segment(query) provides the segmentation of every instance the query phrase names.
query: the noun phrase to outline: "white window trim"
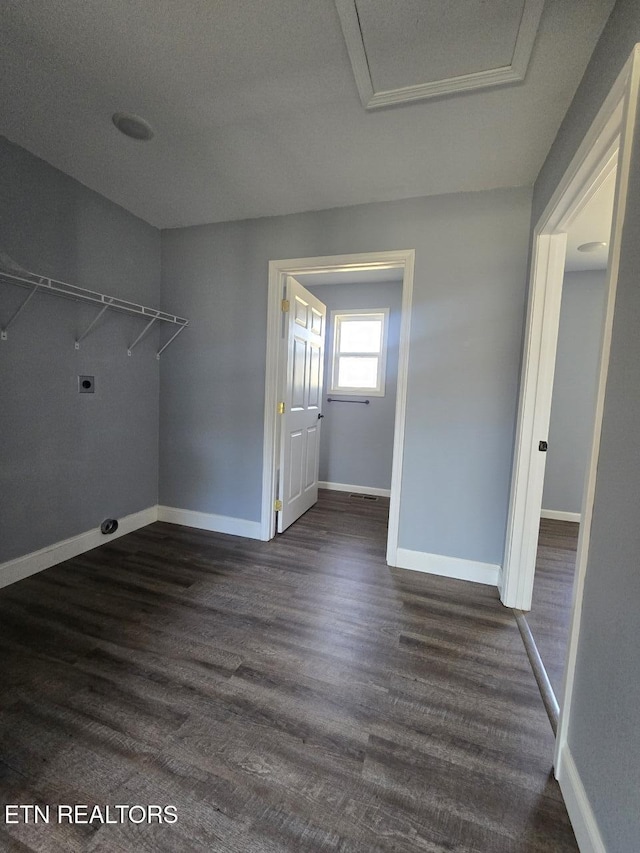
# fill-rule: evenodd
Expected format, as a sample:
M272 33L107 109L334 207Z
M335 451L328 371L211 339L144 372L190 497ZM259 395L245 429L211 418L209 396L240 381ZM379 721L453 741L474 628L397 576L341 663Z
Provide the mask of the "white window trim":
M331 330L332 340L330 372L330 388L328 392L332 395L385 397L387 350L388 331L390 308L386 308L366 309L336 309L331 311ZM376 388L367 388L357 387L347 388L343 386L336 387L337 365L338 352L337 348L338 336L336 328L336 318L347 315L369 317L373 315L383 316L382 338L380 352L378 356L378 380ZM360 355L372 357L376 353L361 354L348 354L356 357Z

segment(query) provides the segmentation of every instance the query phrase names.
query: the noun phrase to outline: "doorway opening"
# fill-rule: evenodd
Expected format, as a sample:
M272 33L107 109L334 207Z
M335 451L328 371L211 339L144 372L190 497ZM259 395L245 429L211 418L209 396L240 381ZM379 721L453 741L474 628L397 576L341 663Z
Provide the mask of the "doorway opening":
M368 504L389 507L395 420L399 336L401 319L403 270L399 268L328 273L324 275L303 274L295 278L326 305L326 328L320 447L319 488L345 494L344 506L351 511Z
M601 182L568 225L553 379L547 449L544 456L543 488L531 607L527 615L519 614L518 621L526 642L531 645L540 684L552 725L556 730L570 628L578 542L585 481L588 470L598 388L598 381L607 303L607 272L617 169L617 151L603 172Z
M338 481L319 480L319 486L343 492L343 499L357 501L349 498L349 494L366 494L368 503L371 498L379 498L380 502L389 502L389 516L385 558L389 565L395 565L397 551L406 397L410 314L413 283L414 249L327 257L296 259L270 262L269 280L267 344L267 365L265 389L265 431L263 465L263 487L261 536L265 541L274 537L277 528L281 474L281 436L285 415L282 404L287 380L287 347L284 340L283 303L292 279L310 291L314 298L321 298L323 287L330 287L331 283L368 280L394 282L401 292L397 336L397 365L393 411L392 450L390 457L391 479L390 488L376 487L352 489L344 476ZM326 382L321 406L317 414L358 409L369 410L371 404L347 403L343 401L371 399L376 392L373 387L371 395L330 393L331 382ZM365 352L363 362L373 357ZM387 306L360 306L381 309ZM329 344L335 345L331 335Z
M546 671L526 641L528 624L525 612L531 610L543 493L562 295L569 233L583 211L615 172L612 225L605 281L604 318L599 341L595 400L588 426L586 473L582 490L569 633L561 686L556 706L557 730L554 770L563 791L571 792L571 763L567 743L591 525L619 263L640 78L640 50L636 47L610 92L564 176L535 226L524 354L504 566L500 582L501 601L515 611L543 697Z

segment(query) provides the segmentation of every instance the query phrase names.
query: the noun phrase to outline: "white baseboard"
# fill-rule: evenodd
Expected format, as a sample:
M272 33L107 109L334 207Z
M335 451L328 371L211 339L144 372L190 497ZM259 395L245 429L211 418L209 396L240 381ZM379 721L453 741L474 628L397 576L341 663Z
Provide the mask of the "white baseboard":
M577 841L580 853L606 853L606 848L603 841L587 795L583 785L578 770L568 747L566 743L561 753L560 772L558 780L565 803Z
M580 523L581 519L581 515L580 513L541 509L540 517L544 519L564 521L575 522Z
M390 489L371 487L322 481L318 481L318 487L322 489L359 494L390 497Z
M431 574L490 585L497 587L500 573L500 566L491 564L406 549L398 547L395 565L398 567Z
M243 519L164 506L158 506L158 520L174 524L254 539L261 539L261 525L259 521L252 521Z
M118 529L114 534L103 535L99 527L28 554L0 564L0 588L8 585L69 559L107 543L156 521L158 516L157 505L119 519Z

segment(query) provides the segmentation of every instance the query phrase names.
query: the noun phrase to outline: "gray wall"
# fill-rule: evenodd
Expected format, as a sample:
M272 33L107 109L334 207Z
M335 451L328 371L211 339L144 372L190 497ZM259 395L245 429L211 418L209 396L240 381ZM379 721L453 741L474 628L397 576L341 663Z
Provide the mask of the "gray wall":
M120 517L157 503L159 369L153 353L153 340L143 342L129 359L125 350L140 328L140 320L119 314L107 315L76 353L73 340L95 315L95 309L69 300L37 294L10 330L7 341L0 344L0 563L96 527L107 516ZM28 269L134 301L155 305L159 299L160 234L157 230L18 147L0 137L0 249ZM0 325L4 324L29 291L0 283ZM87 373L96 376L96 394L78 395L77 375Z
M402 284L398 282L377 282L314 286L307 288L327 305L328 329L325 353L325 385L320 453L320 481L386 489L390 489L393 449L399 340L402 294ZM369 405L326 402L330 381L333 329L330 323L331 311L341 309L376 310L390 308L388 330L385 393L383 397L368 397Z
M637 850L640 833L640 737L638 731L640 700L640 659L637 652L640 633L640 572L637 566L640 552L640 526L637 519L640 502L640 315L640 128L636 127L632 171L625 220L597 481L577 659L575 687L568 740L575 762L609 853L630 853ZM635 41L640 41L640 4L635 0L618 2L599 42L575 98L535 188L534 209L541 212Z
M508 502L520 355L530 211L530 190L518 189L435 197L172 230L162 232L163 305L193 319L192 328L161 367L161 504L256 520L260 519L268 260L407 248L416 248L400 532L401 547L492 563L502 563Z
M564 279L549 434L549 448L546 464L542 507L547 510L580 513L581 509L585 475L589 456L596 397L598 372L605 308L605 270L595 270L580 272L567 272Z

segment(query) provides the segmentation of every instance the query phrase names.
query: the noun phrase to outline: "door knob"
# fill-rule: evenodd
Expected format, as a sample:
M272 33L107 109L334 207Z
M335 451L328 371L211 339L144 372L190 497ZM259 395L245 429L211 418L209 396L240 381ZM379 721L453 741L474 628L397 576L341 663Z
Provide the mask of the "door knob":
M319 413L317 417L318 417L318 420L323 419L325 416L323 414Z

